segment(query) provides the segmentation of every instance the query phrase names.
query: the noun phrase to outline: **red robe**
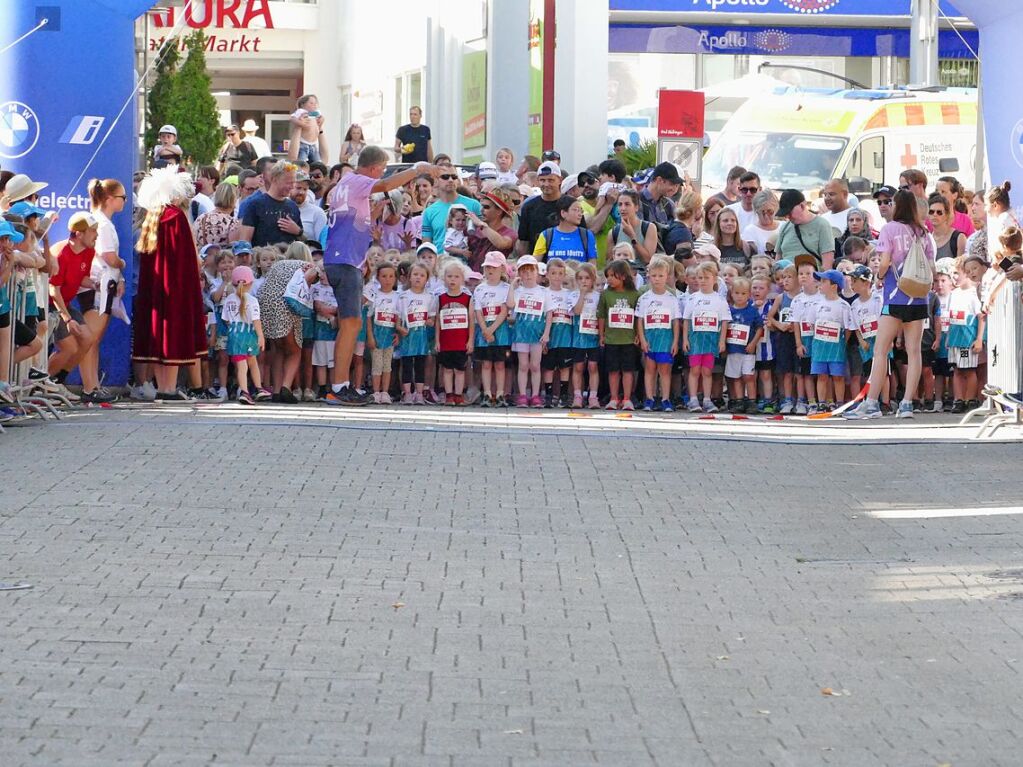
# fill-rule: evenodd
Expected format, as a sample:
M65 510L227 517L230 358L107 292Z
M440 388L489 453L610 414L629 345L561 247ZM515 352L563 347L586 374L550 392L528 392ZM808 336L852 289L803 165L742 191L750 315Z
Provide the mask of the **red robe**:
M182 209L167 205L158 224L156 250L152 253L140 253L138 291L134 299L133 322L133 361L175 365L188 365L207 353L207 341L197 252L188 219Z

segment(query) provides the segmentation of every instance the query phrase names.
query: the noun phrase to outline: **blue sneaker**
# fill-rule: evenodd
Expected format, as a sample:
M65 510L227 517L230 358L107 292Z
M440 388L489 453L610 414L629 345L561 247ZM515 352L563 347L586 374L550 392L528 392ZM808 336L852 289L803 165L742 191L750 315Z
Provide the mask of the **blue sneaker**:
M856 407L842 414L843 417L850 420L862 420L883 418L883 415L877 401L865 400Z
M910 418L914 418L914 408L912 402L905 401L901 401L896 412L896 418L901 419Z
M668 399L663 399L661 405L661 411L669 413L674 411L675 409L672 404Z
M655 404L653 399L645 399L642 409L647 412L653 411Z

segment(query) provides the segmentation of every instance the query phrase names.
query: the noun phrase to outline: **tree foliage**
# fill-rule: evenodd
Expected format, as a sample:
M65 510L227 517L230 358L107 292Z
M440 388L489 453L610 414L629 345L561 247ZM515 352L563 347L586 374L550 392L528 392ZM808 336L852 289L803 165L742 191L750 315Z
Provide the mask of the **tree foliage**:
M195 164L207 164L213 161L222 142L216 100L211 91L211 80L207 72L205 54L206 37L201 29L186 37L184 42L187 53L182 64L174 40L169 44L173 46L158 66L156 82L150 92L146 136L147 147L155 146L160 125L173 124L178 131L178 142L185 154L185 158Z

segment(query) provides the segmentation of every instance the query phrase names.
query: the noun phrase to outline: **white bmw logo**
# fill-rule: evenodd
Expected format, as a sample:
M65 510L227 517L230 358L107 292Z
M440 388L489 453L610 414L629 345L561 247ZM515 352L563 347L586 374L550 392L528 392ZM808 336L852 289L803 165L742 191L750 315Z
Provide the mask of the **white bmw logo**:
M15 159L25 156L34 148L39 138L39 121L34 111L24 103L13 101L8 101L0 105L0 157L8 159Z

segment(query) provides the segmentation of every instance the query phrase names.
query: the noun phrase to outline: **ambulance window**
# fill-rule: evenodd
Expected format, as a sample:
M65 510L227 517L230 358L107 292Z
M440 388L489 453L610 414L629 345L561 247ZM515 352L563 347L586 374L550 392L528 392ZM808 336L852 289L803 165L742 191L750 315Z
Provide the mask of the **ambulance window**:
M875 136L864 139L854 150L851 156L850 162L843 175L848 179L859 177L866 178L876 187L884 183L884 136Z

